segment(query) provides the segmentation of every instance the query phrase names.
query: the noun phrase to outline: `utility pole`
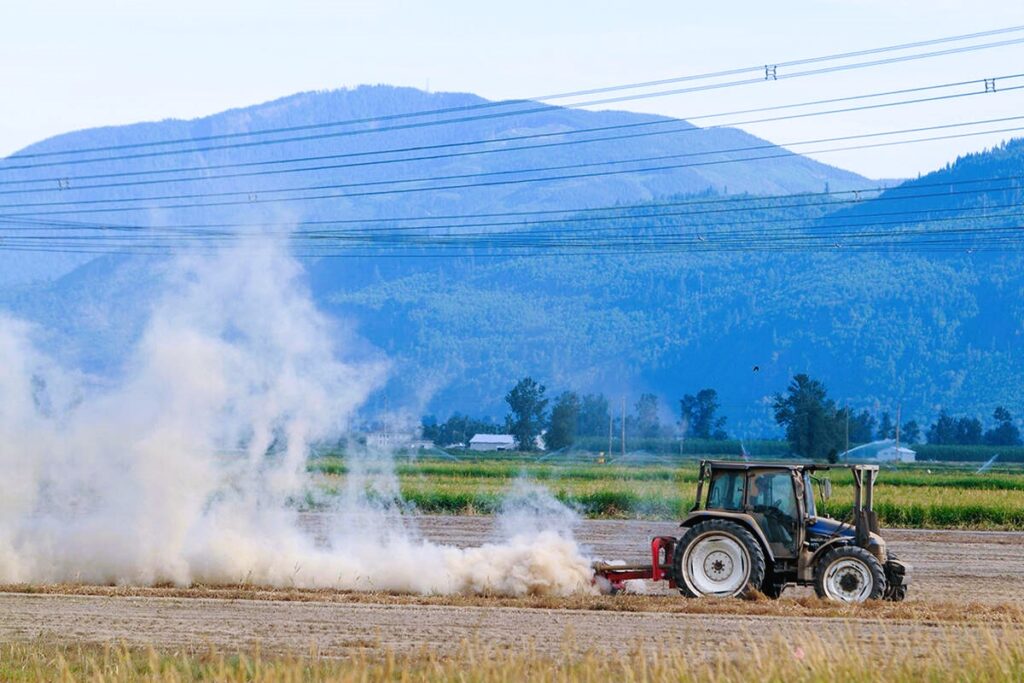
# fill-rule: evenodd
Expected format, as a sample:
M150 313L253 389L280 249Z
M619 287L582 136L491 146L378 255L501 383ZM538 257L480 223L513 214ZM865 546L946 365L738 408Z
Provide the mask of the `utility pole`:
M622 398L621 419L621 455L624 457L626 453L626 398L624 394Z
M850 414L849 407L849 402L846 398L845 405L845 447L844 460L848 460L849 448L849 418Z
M901 412L901 403L899 403L897 409L895 430L896 452L897 462L900 457L900 434Z
M607 453L610 460L611 456L613 442L613 414L609 408L609 417L608 440L608 448Z

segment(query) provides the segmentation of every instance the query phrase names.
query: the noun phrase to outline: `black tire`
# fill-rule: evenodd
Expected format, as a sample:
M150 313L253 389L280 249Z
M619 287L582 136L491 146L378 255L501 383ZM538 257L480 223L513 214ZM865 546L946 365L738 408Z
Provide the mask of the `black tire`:
M826 553L818 562L815 568L814 586L817 597L841 602L856 603L884 598L887 586L884 570L880 562L869 552L861 547L848 545L836 548Z
M747 529L735 522L719 519L712 519L699 523L688 529L676 545L672 564L673 578L681 593L688 597L748 597L763 585L766 569L765 555L759 543ZM687 565L692 558L693 550L713 548L698 570L704 573L696 577L691 576ZM712 573L726 571L720 584L725 588L720 591L709 590L717 583ZM718 549L720 545L726 549Z
M785 589L787 584L776 579L770 573L765 579L760 589L763 595L772 599L779 599Z
M906 596L906 586L903 582L902 569L901 567L899 575L895 575L891 563L899 559L894 553L888 552L888 561L885 567L886 572L887 584L884 599L895 602L900 602L904 600Z

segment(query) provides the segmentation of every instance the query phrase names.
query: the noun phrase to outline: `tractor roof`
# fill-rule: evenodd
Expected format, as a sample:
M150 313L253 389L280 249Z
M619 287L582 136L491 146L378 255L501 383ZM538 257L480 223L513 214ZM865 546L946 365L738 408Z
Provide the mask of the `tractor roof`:
M823 465L810 462L787 462L755 461L715 460L706 460L701 463L717 469L739 469L743 470L768 468L773 469L805 470L814 469L830 469L831 465Z
M726 460L702 460L701 465L706 465L716 469L734 469L739 470L762 469L787 469L793 471L808 471L829 470L837 467L844 468L852 467L848 465L836 465L811 462L775 461L748 461ZM878 465L854 465L853 467L864 469L877 469Z

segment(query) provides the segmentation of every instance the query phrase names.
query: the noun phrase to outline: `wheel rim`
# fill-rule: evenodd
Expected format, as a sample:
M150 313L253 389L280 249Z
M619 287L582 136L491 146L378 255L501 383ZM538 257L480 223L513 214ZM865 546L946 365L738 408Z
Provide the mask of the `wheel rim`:
M871 596L874 580L870 569L863 561L853 558L843 558L834 562L827 568L824 579L824 588L827 597L834 600L850 603L857 603L866 601Z
M684 578L692 591L700 595L722 597L735 596L746 587L750 574L750 560L748 551L732 536L719 533L711 533L694 540L687 549L682 560Z

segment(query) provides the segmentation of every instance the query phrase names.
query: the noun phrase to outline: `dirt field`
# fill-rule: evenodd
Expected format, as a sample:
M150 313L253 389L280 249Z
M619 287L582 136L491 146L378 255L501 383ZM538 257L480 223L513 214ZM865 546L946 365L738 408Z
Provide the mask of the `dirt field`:
M217 591L182 591L178 589L97 590L62 588L33 595L13 586L0 593L0 640L120 641L169 647L238 649L259 643L263 650L343 654L357 648L388 646L403 650L427 646L449 651L465 639L518 648L531 639L540 650L559 650L568 642L576 649L620 649L640 640L650 644L686 643L717 651L735 640L762 642L782 635L811 632L852 642L870 643L873 649L904 651L954 639L961 629L1024 628L1024 533L901 530L888 533L894 550L916 568L908 604L900 610L826 614L821 606L808 608L796 601L804 592L788 590L782 603L737 603L706 607L666 594L616 604L613 597L581 604L585 609L552 608L542 601L476 598L445 606L443 599L342 596L325 593L268 593L210 598ZM649 536L674 532L674 523L596 520L583 522L577 536L604 559L640 560ZM422 533L436 541L471 546L493 539L490 517L425 517L418 519ZM665 608L697 610L683 613L659 610ZM315 528L318 519L311 517L306 521ZM884 638L876 638L881 623Z
M885 534L894 552L914 566L913 586L907 599L1024 605L1024 532L975 532L920 530L890 530ZM678 535L678 523L671 522L601 520L585 520L577 534L581 542L591 548L596 556L609 560L643 561L650 558L645 554L647 540L655 535ZM448 517L426 516L420 519L420 531L432 539L457 545L478 544L492 539L492 519L487 517ZM805 594L790 588L785 596Z

